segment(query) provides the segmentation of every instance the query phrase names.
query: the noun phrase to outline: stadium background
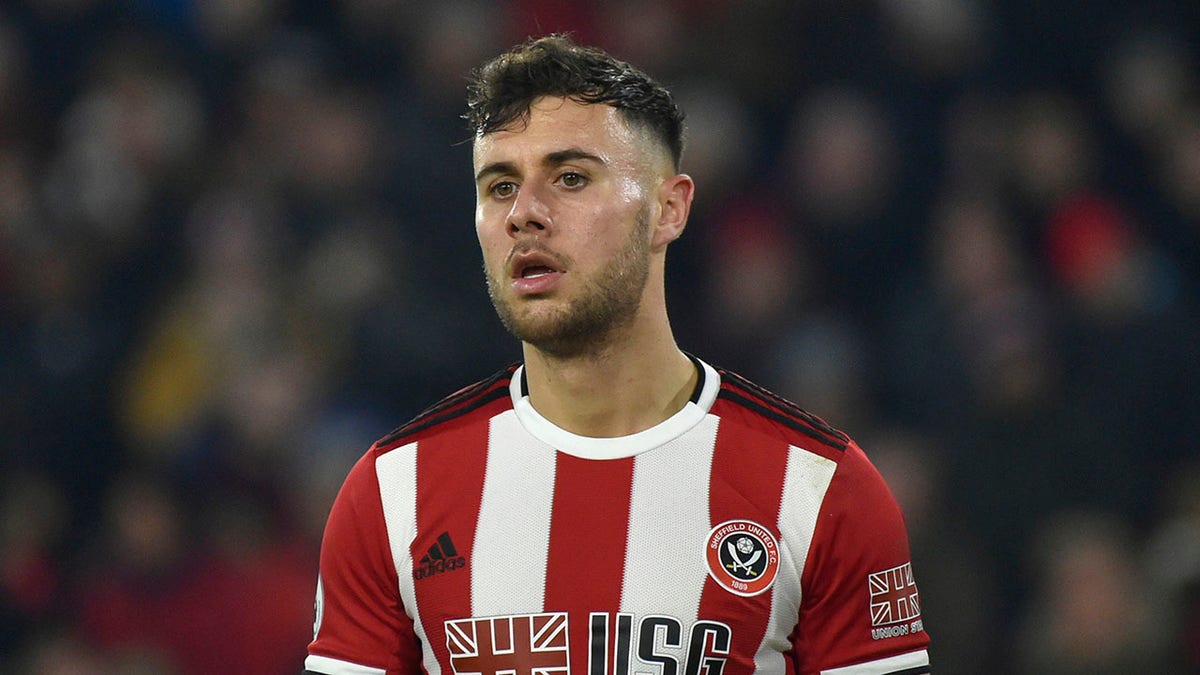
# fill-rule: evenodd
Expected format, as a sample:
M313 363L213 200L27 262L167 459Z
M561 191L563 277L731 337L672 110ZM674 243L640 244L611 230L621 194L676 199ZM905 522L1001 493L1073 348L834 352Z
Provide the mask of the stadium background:
M776 390L856 436L886 475L907 512L937 673L1200 673L1200 368L1196 293L1200 279L1200 4L1184 2L985 0L618 0L606 3L223 0L14 0L0 7L0 671L28 673L297 673L310 630L317 547L326 510L347 468L369 443L437 398L518 358L491 312L474 241L468 136L460 119L467 70L524 36L565 29L644 68L675 89L691 123L685 167L699 182L693 222L668 256L670 305L681 346Z

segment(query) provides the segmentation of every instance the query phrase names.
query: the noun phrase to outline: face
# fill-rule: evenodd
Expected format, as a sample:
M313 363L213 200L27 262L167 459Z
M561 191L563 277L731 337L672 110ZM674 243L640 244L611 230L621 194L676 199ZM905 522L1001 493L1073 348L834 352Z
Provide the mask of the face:
M637 316L651 272L653 232L651 223L657 212L650 185L663 169L641 134L630 129L610 105L587 105L560 98L542 98L531 107L528 123L477 138L474 147L477 195L476 226L483 256L489 294L503 323L517 338L550 353L569 356L594 347Z

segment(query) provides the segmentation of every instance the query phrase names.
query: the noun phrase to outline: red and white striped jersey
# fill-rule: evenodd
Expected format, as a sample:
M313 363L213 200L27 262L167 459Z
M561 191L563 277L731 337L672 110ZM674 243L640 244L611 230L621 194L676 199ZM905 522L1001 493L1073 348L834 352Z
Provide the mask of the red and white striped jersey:
M881 477L853 441L810 414L729 372L719 371L697 360L701 381L685 409L653 428L621 438L589 438L570 433L542 418L529 402L520 365L510 368L439 403L371 448L351 471L330 513L321 554L315 633L305 665L307 672L328 674L533 675L673 675L929 673L925 634L902 515Z

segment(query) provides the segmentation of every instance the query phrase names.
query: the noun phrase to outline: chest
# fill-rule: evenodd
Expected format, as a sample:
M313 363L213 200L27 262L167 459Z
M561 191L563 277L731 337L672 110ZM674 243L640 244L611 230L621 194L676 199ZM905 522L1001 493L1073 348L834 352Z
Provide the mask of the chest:
M765 651L783 652L800 603L799 566L778 528L787 469L787 452L751 452L722 443L715 420L650 452L627 458L600 461L580 459L513 430L490 428L484 453L456 452L454 461L431 461L453 455L428 447L429 461L418 459L416 468L415 521L407 547L413 573L398 570L403 595L421 634L442 663L474 654L522 649L542 655L562 649L575 669L587 668L589 673L628 672L626 665L657 663L663 672L701 667L706 659L728 659L749 666Z

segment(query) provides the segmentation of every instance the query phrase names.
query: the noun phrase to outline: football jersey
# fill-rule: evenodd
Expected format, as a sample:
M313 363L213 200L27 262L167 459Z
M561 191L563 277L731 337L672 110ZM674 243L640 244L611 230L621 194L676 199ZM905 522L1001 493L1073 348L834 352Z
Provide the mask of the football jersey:
M732 675L752 672L845 675L931 672L902 513L881 477L852 439L797 407L735 375L694 359L701 379L685 408L653 428L619 438L580 437L550 423L531 406L522 366L515 365L442 401L376 444L352 468L332 508L321 551L314 640L309 647L305 671L333 675L375 675L426 672L432 675Z

